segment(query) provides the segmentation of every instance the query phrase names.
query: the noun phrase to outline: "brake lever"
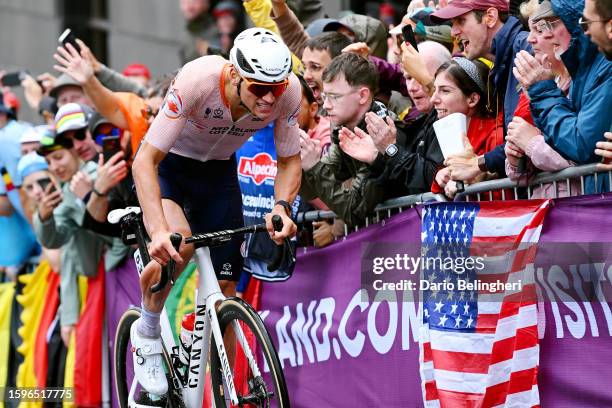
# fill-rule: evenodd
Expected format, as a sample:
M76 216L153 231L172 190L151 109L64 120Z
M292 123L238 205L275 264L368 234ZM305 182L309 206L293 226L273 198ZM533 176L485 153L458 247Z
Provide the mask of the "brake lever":
M152 286L149 290L153 293L156 293L164 289L171 277L173 277L176 267L176 262L171 258L168 262L166 266L163 266L161 272L160 281ZM170 237L171 242L175 250L178 252L182 241L182 235L174 232Z

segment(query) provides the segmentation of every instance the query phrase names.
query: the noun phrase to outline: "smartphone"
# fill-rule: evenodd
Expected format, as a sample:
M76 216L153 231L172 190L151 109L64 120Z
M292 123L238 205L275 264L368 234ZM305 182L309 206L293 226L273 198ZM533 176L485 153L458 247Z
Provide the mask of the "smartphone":
M119 136L106 136L102 138L102 144L104 160L105 163L113 157L117 153L121 151L120 138Z
M52 187L50 191L50 194L56 191L55 186L50 178L43 178L38 180L37 181L37 182L42 190L45 191L47 187L51 182L52 186Z
M2 76L2 85L5 86L11 87L20 86L23 79L25 79L26 75L27 75L27 71L22 70L16 72L6 73L6 74Z
M402 28L402 32L404 40L404 41L410 44L418 51L418 48L414 33L411 25L407 24Z
M69 43L74 47L79 54L80 54L81 50L79 46L76 41L76 37L73 33L70 28L68 28L59 36L58 40L64 47Z

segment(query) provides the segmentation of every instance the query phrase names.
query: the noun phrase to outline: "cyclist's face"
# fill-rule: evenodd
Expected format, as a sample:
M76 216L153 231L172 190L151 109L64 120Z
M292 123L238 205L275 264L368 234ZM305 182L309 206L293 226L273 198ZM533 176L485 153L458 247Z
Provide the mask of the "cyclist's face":
M258 95L250 90L248 80L243 79L240 84L240 96L243 104L250 110L253 115L265 120L272 114L277 100L281 97L282 93L280 90L276 97L271 87L268 93L262 95L260 91Z

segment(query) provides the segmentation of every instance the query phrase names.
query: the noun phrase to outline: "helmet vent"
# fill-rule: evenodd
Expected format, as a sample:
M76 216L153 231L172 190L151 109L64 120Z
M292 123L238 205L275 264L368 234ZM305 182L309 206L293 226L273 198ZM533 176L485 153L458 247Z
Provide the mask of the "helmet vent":
M241 68L246 72L254 74L255 72L254 70L246 59L244 55L240 49L236 49L236 55L237 61L240 67Z

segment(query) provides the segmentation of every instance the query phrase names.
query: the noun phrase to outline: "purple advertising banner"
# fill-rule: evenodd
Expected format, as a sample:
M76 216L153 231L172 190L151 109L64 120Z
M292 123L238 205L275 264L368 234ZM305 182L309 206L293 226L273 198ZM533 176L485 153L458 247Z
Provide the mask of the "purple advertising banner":
M395 248L400 244L404 254L419 258L421 225L420 209L410 209L384 222L364 229L324 249L299 249L297 267L291 279L282 283L264 284L260 312L277 348L288 384L292 407L423 407L420 381L418 331L421 323L415 292L368 291L364 289L364 258L370 258L371 246ZM539 384L541 407L591 407L612 406L612 388L608 385L612 374L612 360L608 357L612 344L612 322L610 284L612 277L612 195L596 196L556 200L545 219L534 268L542 299L539 310L540 346Z

